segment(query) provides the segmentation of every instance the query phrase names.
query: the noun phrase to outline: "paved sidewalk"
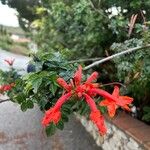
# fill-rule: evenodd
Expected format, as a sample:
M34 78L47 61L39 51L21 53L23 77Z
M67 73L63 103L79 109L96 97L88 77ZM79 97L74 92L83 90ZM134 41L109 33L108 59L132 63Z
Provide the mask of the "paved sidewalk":
M11 102L5 102L0 104L0 150L100 150L100 148L96 146L95 142L92 138L85 130L78 120L76 120L74 116L72 116L70 122L66 124L65 129L62 131L59 130L54 136L47 138L44 131L43 127L42 127L40 122L43 115L40 110L36 107L33 109L26 112L22 112L19 107L15 104Z

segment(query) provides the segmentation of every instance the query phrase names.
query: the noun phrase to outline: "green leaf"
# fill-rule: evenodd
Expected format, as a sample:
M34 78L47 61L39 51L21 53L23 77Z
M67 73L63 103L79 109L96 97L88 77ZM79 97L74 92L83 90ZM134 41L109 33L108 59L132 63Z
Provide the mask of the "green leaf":
M107 109L105 106L98 106L99 111L100 110L102 114L106 113Z
M62 108L62 111L66 116L70 114L71 112L70 108L66 107L65 108L65 104Z
M70 110L71 108L74 104L74 102L72 100L67 102L63 105L62 109L63 108Z
M150 121L150 113L145 114L142 118L142 120L144 120L148 122Z
M32 83L30 82L28 82L25 87L24 89L26 90L24 91L27 95L31 89L32 91Z
M21 109L24 113L26 111L28 107L27 108L27 103L25 102L24 101L21 105Z
M30 100L29 99L26 103L27 107L28 108L32 109L34 106L33 102Z
M81 115L85 115L88 111L89 109L88 105L86 105L84 104L80 112Z
M62 120L60 121L59 121L57 125L56 125L58 129L63 130L64 128L64 124Z
M50 85L50 90L55 97L56 89L57 91L57 86L52 83Z
M47 127L46 128L46 132L47 136L51 136L55 134L56 130L56 125L55 127L54 123L49 123L51 124Z
M143 108L144 112L150 112L150 107L146 106L148 107L145 107Z
M68 122L69 120L67 116L67 115L62 112L62 119L64 122Z
M42 98L38 101L38 103L42 110L44 109L47 103L46 99L44 97Z
M19 94L15 96L15 100L20 104L27 99L26 98L26 97L24 93L19 93Z
M34 93L38 93L37 92L42 82L42 78L37 78L33 81L32 82L32 86L34 90L33 91Z

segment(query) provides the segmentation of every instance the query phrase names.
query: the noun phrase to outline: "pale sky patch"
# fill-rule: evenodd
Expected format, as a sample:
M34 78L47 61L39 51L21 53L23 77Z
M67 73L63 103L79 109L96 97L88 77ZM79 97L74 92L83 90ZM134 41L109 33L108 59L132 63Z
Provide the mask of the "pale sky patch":
M17 11L14 9L10 8L6 5L2 5L0 1L0 24L8 26L12 26L16 27L19 26L17 16L16 17Z

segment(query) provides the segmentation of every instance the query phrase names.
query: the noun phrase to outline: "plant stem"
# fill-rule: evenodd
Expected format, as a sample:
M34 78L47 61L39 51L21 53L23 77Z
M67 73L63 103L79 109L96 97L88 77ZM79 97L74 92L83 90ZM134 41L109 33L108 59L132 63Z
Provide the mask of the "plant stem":
M6 102L11 100L10 99L2 100L0 98L0 103Z
M68 63L71 63L69 64L74 63L85 62L92 61L96 61L104 58L100 57L97 57L99 58L92 58L82 59L69 61Z
M123 84L118 82L111 82L113 83L102 84L101 87L105 86L114 85L119 85L125 88L127 87Z
M125 54L130 53L134 51L146 48L149 48L150 46L150 44L149 44L145 46L140 46L132 48L129 49L115 54L105 58L101 60L95 62L85 67L84 70L87 70L102 63L110 60L114 58Z

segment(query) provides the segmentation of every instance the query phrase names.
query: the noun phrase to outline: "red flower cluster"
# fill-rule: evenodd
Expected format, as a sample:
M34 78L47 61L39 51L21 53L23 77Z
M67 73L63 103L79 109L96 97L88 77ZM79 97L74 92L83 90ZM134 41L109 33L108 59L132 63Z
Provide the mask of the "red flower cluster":
M15 83L11 83L11 84L0 85L0 92L2 93L6 91L10 91L15 85Z
M15 59L9 59L11 60L8 59L3 60L10 66L12 66L14 63Z
M90 75L85 82L81 83L82 77L82 68L80 65L73 78L73 80L71 80L69 84L62 78L58 78L57 81L59 85L65 89L65 93L60 97L54 106L47 111L46 112L44 117L42 121L42 124L45 126L52 122L56 124L60 121L61 117L61 113L60 110L62 105L71 97L76 95L77 96L80 98L85 98L86 102L89 106L91 111L90 116L91 121L96 124L96 125L98 128L101 135L104 135L106 132L106 127L104 122L104 118L101 113L97 108L97 107L93 98L94 97L97 95L99 95L105 98L100 104L100 106L107 106L108 110L108 112L111 117L114 116L116 108L119 106L126 109L127 110L129 110L128 104L130 104L131 103L133 99L129 97L123 96L119 96L119 89L116 85L112 95L105 91L99 88L99 84L97 83L93 83L97 78L99 73L95 72Z
M120 96L119 93L119 87L117 86L115 86L112 95L113 96L117 98L116 101L111 101L108 99L106 99L100 102L99 105L102 106L107 106L108 113L110 117L114 117L116 110L119 106L124 109L128 111L130 111L130 107L129 109L128 104L132 103L133 99L133 98L126 96Z

